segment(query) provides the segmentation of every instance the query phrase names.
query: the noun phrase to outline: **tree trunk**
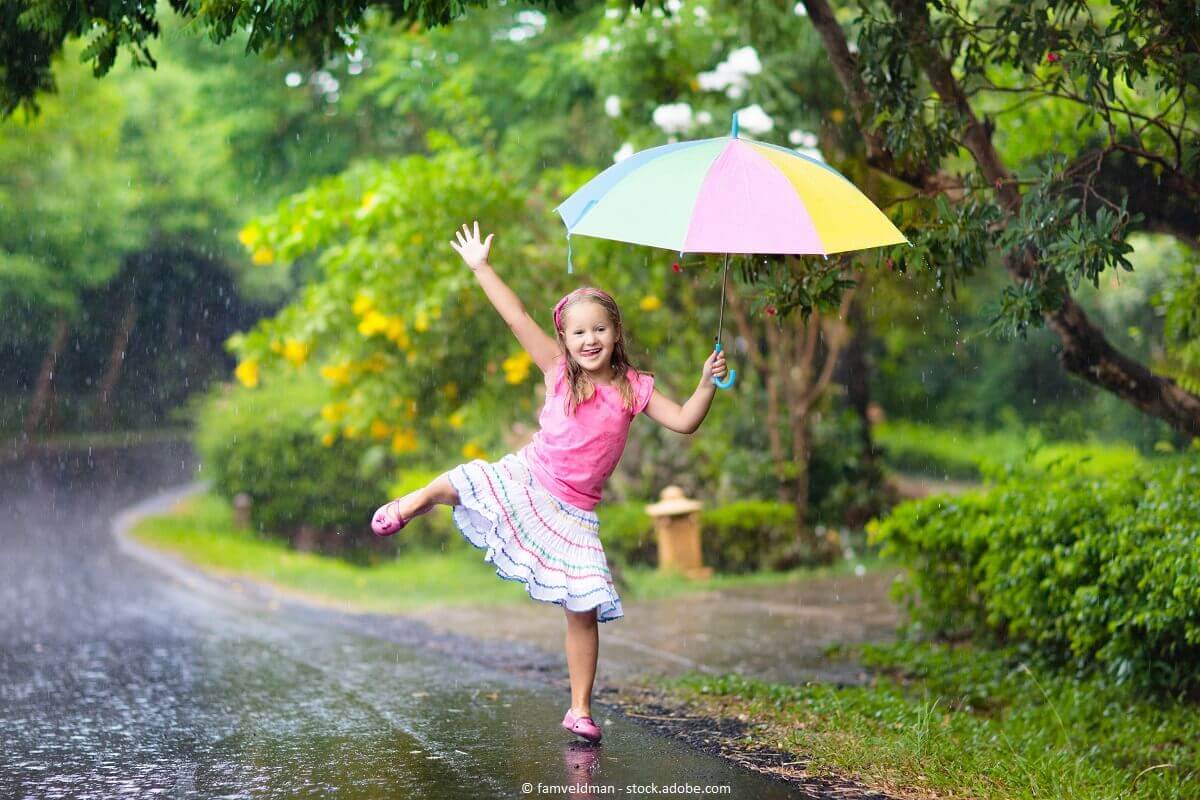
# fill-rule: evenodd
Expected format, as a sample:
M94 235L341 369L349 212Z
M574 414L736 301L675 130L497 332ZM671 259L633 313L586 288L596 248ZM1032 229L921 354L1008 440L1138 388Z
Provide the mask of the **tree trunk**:
M810 558L818 552L818 541L815 533L809 524L811 440L809 425L809 409L800 409L792 418L792 439L793 461L795 465L795 475L792 488L795 507L795 521L797 541L800 546L800 551Z
M837 365L836 378L845 387L847 401L859 419L861 456L865 462L872 462L876 457L868 411L870 403L870 365L869 361L870 329L861 298L856 298L851 304L849 310L850 338Z
M43 418L52 392L58 359L65 348L69 334L69 326L61 316L55 319L54 335L44 357L25 418L23 428L26 443L31 440Z
M97 392L96 401L95 423L98 428L107 429L111 427L114 416L114 401L116 389L123 371L128 344L139 315L139 307L135 298L131 295L126 305L124 313L113 340L109 358Z

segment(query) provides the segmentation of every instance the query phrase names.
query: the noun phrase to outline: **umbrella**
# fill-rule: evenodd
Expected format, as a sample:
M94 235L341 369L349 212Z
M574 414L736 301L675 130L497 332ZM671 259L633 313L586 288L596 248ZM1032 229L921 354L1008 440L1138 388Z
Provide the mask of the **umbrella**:
M725 253L725 262L716 349L719 351L729 254L769 254L820 255L902 243L908 241L891 222L857 187L824 162L775 145L739 137L736 113L729 136L675 143L647 149L616 163L581 187L556 208L567 228L568 272L572 272L570 238L573 234L665 248L683 253ZM724 389L737 378L733 370L724 381L713 381Z

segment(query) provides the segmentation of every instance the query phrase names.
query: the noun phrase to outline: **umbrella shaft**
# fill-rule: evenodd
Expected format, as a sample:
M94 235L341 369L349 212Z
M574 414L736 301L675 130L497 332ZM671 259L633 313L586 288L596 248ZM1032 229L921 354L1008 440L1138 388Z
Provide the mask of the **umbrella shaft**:
M725 301L726 282L726 278L728 270L729 260L728 252L725 256L724 268L722 278L722 289L718 328L718 332L716 336L716 343L720 343L721 336L723 325L723 313Z

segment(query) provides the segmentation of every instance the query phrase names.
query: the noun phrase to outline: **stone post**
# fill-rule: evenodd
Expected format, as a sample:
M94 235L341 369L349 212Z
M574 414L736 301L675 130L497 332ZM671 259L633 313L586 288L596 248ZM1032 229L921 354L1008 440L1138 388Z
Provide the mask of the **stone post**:
M654 518L659 558L659 570L663 572L677 572L694 579L704 579L712 576L712 568L703 566L702 558L699 516L702 503L687 498L679 486L668 486L660 493L660 502L646 506L646 512Z

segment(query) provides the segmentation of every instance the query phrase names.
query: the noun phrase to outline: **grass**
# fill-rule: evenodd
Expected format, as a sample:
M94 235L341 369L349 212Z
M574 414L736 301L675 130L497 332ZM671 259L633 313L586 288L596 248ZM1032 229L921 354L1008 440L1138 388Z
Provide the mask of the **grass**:
M798 686L764 683L729 674L717 678L695 674L663 680L655 688L689 713L732 719L744 714L755 723L741 744L771 747L812 759L808 769L815 774L850 775L875 788L903 797L1137 799L1200 798L1200 715L1195 704L1134 696L1128 689L1093 680L1083 681L1031 669L1014 653L959 647L900 644L863 649L864 662L877 672L872 686L840 688L817 684Z
M365 611L400 613L438 605L486 605L528 601L524 584L498 579L494 567L483 561L484 553L463 540L444 551L413 549L403 551L397 558L373 565L357 565L338 558L294 551L285 541L234 528L228 502L209 493L184 500L170 514L145 518L134 527L131 535L145 545L175 554L207 571L258 580L317 601ZM697 591L753 585L777 584L851 571L856 565L845 564L823 569L741 575L718 575L707 581L693 581L681 576L663 575L650 568L623 569L623 598L652 599ZM442 508L430 513L449 513Z
M1114 469L1136 466L1144 459L1132 445L1097 441L1078 442L1046 440L1036 428L1023 431L1000 431L961 429L899 420L880 423L873 427L873 435L885 450L885 461L896 470L956 479L978 480L988 468L1006 465L1024 465L1040 469L1060 459L1070 461L1083 474L1101 476Z

